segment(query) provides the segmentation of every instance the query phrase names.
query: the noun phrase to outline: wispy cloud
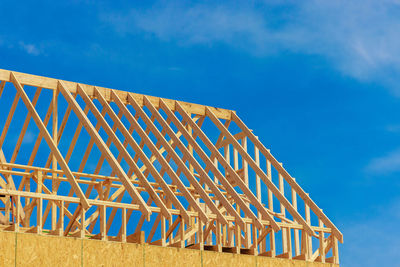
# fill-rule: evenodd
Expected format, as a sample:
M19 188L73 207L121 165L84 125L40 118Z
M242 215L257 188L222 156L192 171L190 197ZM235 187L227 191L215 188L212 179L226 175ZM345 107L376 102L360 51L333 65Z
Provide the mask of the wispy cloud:
M166 3L158 4L147 10L132 10L104 15L103 19L112 25L120 34L135 34L142 32L149 34L163 41L175 42L181 45L206 45L211 46L217 43L221 43L242 49L258 56L264 56L285 51L296 53L311 54L323 56L333 64L337 69L345 74L363 81L374 82L388 86L394 93L400 96L400 89L397 85L400 81L398 77L400 73L400 35L398 30L400 26L400 2L387 0L383 1L323 1L316 0L284 4L280 1L274 1L268 4L189 4Z
M368 173L375 174L390 174L396 172L400 172L400 149L393 151L384 156L372 159L365 169Z
M170 3L166 5L162 4L144 11L134 9L124 13L109 13L103 16L104 20L112 24L117 31L122 34L134 34L138 32L145 32L153 35L161 40L166 41L176 42L181 45L198 45L198 44L211 46L218 42L238 46L242 45L244 40L251 42L253 46L266 41L265 36L269 35L264 21L263 14L251 8L238 9L223 5L215 6L198 4L190 6L179 4Z
M39 49L36 45L27 43L20 41L19 44L20 48L21 48L27 53L31 55L38 56L40 54L40 50Z

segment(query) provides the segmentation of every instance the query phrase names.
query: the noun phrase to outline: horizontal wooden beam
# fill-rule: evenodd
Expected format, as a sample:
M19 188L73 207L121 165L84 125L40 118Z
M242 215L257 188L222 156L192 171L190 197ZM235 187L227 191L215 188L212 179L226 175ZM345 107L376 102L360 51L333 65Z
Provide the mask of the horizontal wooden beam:
M78 83L51 78L40 76L17 72L12 71L21 84L31 86L45 88L54 90L57 89L58 81L61 81L72 94L76 93ZM113 90L120 98L124 104L128 103L127 97L129 93L137 101L140 106L143 106L144 96L148 98L157 109L161 98L171 110L175 110L175 100L168 99L128 92L127 91ZM189 113L205 116L205 111L207 106L187 102L179 101L180 105ZM231 115L233 111L225 109L212 107L207 107L212 110L217 117L221 119L231 119ZM96 86L96 87L109 103L112 101L111 94L112 89ZM88 85L79 83L83 90L92 98L96 98L93 85ZM2 69L0 69L0 81L11 82L10 77L11 71Z
M78 197L64 196L57 195L45 193L41 193L22 191L13 190L5 189L0 189L0 195L11 196L20 196L26 198L30 198L37 199L42 198L43 200L58 201L63 201L66 203L74 203L79 204L80 200ZM95 199L87 199L90 205L100 206L104 206L112 208L116 208L130 210L140 210L140 206L137 204L132 204L116 202L99 200ZM276 222L280 227L284 227L294 229L302 230L305 228L301 225L296 223L290 224L282 222ZM312 226L312 229L317 232L332 233L332 229L323 227L316 226ZM149 206L150 210L155 213L161 213L161 208L153 206ZM169 209L172 215L181 215L180 211L175 209ZM264 227L268 227L272 224L267 220L260 220ZM228 221L233 222L237 219L229 215L225 215L225 217ZM190 216L198 217L199 216L198 212L194 211L188 211ZM210 221L217 219L217 216L214 214L209 214ZM249 218L243 218L244 223L251 223L254 221Z

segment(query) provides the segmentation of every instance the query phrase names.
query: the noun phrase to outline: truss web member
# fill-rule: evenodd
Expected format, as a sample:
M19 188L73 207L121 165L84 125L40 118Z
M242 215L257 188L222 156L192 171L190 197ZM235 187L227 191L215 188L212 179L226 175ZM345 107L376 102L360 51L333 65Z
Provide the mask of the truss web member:
M6 225L8 222L7 218L1 213L0 214L0 225ZM0 193L0 198L4 198L5 196L6 195L1 195Z

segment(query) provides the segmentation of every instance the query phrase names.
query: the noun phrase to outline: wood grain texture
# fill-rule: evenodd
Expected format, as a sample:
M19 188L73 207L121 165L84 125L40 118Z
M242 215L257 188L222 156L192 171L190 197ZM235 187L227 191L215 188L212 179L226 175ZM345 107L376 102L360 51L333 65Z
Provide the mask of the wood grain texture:
M201 267L201 254L199 250L195 250L175 248L166 248L155 246L145 245L145 267L170 267L174 266L185 267Z
M81 266L81 252L82 240L74 238L67 238L51 236L43 236L32 234L24 234L17 234L17 247L16 251L17 255L16 260L17 266L30 266L34 267L43 266Z
M108 242L93 240L83 240L83 266L104 266L116 266L114 267L123 266L143 266L143 249L142 245L126 243Z
M245 266L256 266L256 257L247 255L242 255L227 253L223 253L211 251L203 251L203 266L206 267L222 267Z
M103 265L95 255L99 249L105 255L120 248L91 248L99 246L82 240L113 241L181 248L189 247L197 252L181 252L202 256L205 244L207 250L246 255L339 264L339 242L343 242L343 235L297 183L254 134L233 111L182 102L10 71L0 69L0 94L6 82L7 93L11 89L14 98L9 113L3 112L5 124L0 135L0 177L0 200L4 205L0 209L10 220L9 230L18 233L32 233L81 238L81 245L87 245L81 252L90 251L87 265ZM233 261L246 263L247 257L235 259L236 254L219 254L215 257L207 258L208 252L204 252L206 264L222 264L217 257L226 258L228 266ZM39 128L39 132L32 133L32 142L22 142L31 121ZM118 252L104 258L104 266L123 260L125 256ZM42 144L49 148L45 165L36 159ZM10 146L14 143L11 132L18 140L13 154L3 153L2 144ZM32 151L28 160L17 156L20 151ZM177 250L171 249L163 262L168 262ZM22 100L24 113L15 108ZM14 129L17 123L22 127L19 135ZM150 250L150 255L157 254L158 249ZM36 254L27 261L35 261ZM9 103L11 98L0 100ZM47 114L41 111L48 106ZM33 97L32 87L37 87ZM43 98L39 96L43 88Z
M0 266L14 266L15 264L15 249L16 233L8 232L0 232Z
M71 93L76 93L78 83L74 82L67 81L46 77L23 73L13 71L18 78L22 84L31 86L44 88L51 89L57 89L58 81L61 81L67 85ZM180 104L189 112L195 114L201 115L205 115L205 108L206 106L198 104L191 103L180 101ZM220 108L209 107L219 118L224 119L231 119L231 113L235 111ZM8 70L0 69L0 80L8 82L10 81L10 71ZM85 91L86 91L89 96L94 96L93 85L80 84ZM107 100L111 99L110 93L111 89L102 87L96 87L100 90ZM125 104L126 102L128 92L125 91L115 90L118 95L122 98ZM142 105L143 103L143 97L146 96L142 94L132 93L135 99ZM175 100L168 99L162 98L167 104L170 108L174 109L175 104ZM147 96L158 108L158 103L161 98L152 96Z
M123 266L170 267L174 266L183 267L187 266L202 267L212 267L216 266L221 267L251 266L258 267L339 267L339 265L330 263L309 262L298 260L281 259L259 256L245 255L188 249L161 247L157 246L93 240L85 240L67 237L48 236L33 234L8 232L0 230L0 266L97 266L112 267Z

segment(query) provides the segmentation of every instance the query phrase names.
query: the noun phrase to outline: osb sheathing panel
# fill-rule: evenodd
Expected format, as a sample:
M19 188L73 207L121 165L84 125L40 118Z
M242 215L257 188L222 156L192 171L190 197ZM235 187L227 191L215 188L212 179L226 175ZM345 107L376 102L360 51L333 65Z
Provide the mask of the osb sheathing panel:
M210 267L222 267L245 266L256 266L256 258L253 256L246 255L242 255L227 253L221 253L210 251L203 251L203 266Z
M308 267L306 262L305 261L291 260L275 258L272 258L264 257L261 256L257 258L257 266L260 267ZM327 267L329 266L328 264L328 266L324 265Z
M339 267L339 265L331 264L327 263L309 262L304 261L300 260L293 260L274 258L265 257L259 256L261 257L257 257L257 267Z
M33 234L17 234L17 266L32 266L36 267L41 266L81 266L81 252L82 240L73 238L69 238L49 236L41 236Z
M145 267L170 267L174 266L185 267L201 267L201 252L198 250L185 249L173 248L167 248L155 246L145 245Z
M232 267L237 266L272 267L339 267L339 265L308 262L298 260L276 259L260 256L256 257L248 255L243 255L186 249L170 248L165 248L156 246L142 245L126 243L108 242L93 240L86 240L71 238L46 236L31 234L6 232L0 231L0 266L15 266L15 258L18 260L16 266L93 266L127 266L168 267L177 266L181 267L190 266L205 266L209 267L216 266L225 266ZM17 250L15 246L17 243Z
M143 246L135 244L126 243L108 242L93 240L83 240L83 266L111 266L115 267L122 266L143 266Z
M14 266L15 264L15 242L16 234L11 232L0 232L0 266Z

